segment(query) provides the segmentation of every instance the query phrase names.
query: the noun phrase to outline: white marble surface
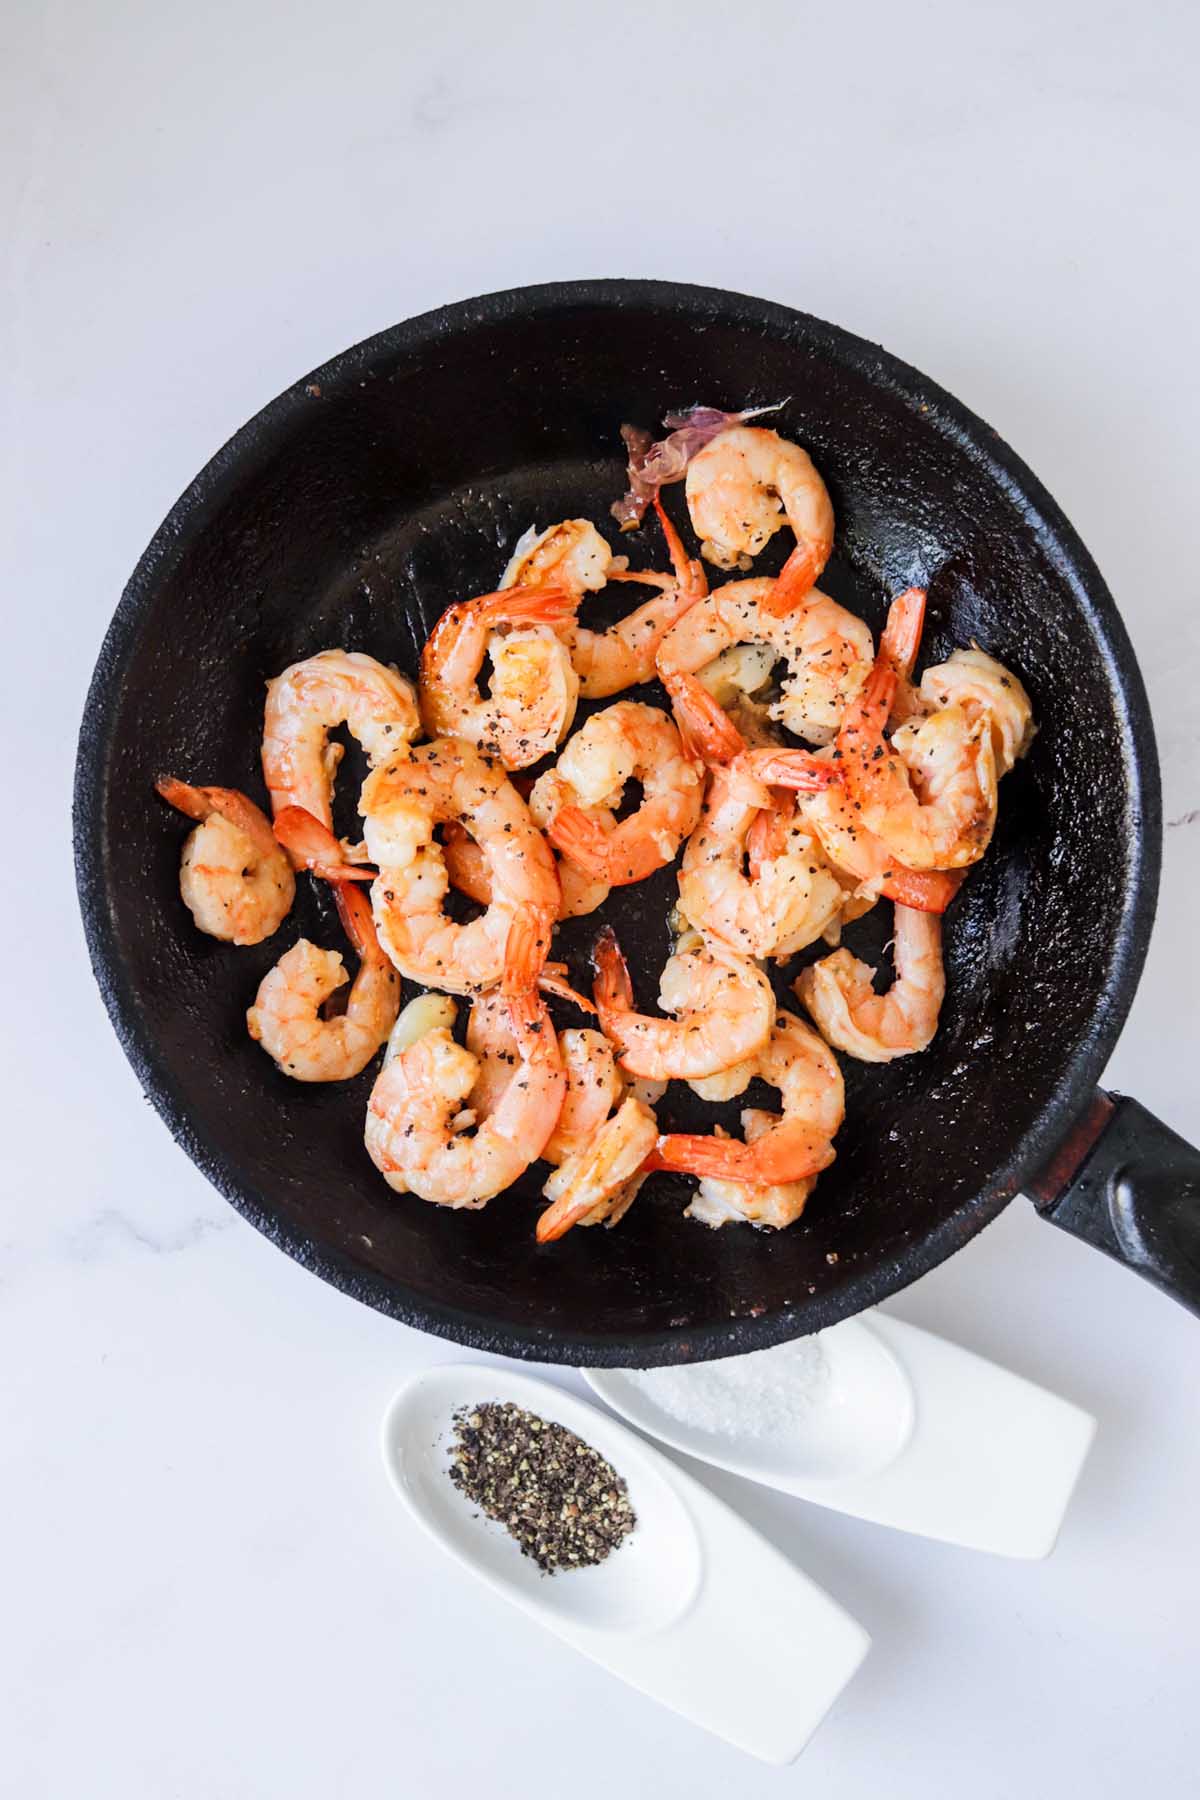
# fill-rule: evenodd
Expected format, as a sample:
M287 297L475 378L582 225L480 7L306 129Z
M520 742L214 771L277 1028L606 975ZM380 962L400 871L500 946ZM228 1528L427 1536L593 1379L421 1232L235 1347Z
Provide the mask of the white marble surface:
M17 1800L321 1800L332 1794L601 1796L805 1792L831 1800L1080 1792L1177 1800L1195 1793L1199 1326L1131 1277L1037 1223L1024 1201L894 1308L1053 1385L1100 1416L1099 1438L1057 1553L1028 1567L925 1544L712 1478L870 1627L875 1652L795 1771L762 1771L582 1664L431 1556L389 1498L376 1454L376 1421L401 1376L454 1350L368 1312L302 1273L241 1222L185 1161L140 1096L93 990L76 914L66 821L76 724L94 654L122 583L165 510L212 451L267 398L329 353L394 320L451 297L561 275L654 273L743 287L841 321L920 365L993 422L1045 479L1096 554L1130 623L1159 723L1169 824L1160 919L1145 979L1109 1074L1184 1131L1198 1132L1196 939L1187 927L1200 870L1196 520L1197 14L1191 6L1032 3L684 8L361 4L17 0L0 69L6 642L7 866L0 1428L0 1792Z

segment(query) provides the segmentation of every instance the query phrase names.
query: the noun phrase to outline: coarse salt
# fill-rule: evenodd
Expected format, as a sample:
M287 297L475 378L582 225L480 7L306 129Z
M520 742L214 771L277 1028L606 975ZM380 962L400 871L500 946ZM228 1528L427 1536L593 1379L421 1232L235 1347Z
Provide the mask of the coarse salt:
M627 1380L672 1419L695 1430L720 1436L778 1439L799 1434L814 1409L827 1398L831 1371L818 1335L771 1349L713 1362L642 1371L627 1371Z

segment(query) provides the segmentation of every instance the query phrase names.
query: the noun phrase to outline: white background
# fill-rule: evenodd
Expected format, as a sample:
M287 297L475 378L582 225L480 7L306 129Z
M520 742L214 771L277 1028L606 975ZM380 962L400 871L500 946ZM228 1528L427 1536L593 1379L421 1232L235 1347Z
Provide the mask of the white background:
M92 660L123 582L165 511L209 455L265 400L334 351L410 313L475 292L569 275L662 275L732 286L803 307L889 345L989 419L1045 479L1098 558L1130 625L1159 724L1169 825L1158 934L1110 1076L1193 1137L1200 1128L1194 905L1200 868L1197 575L1197 11L1189 4L863 4L513 5L149 0L9 2L0 88L6 696L5 1064L0 1289L0 1792L26 1800L231 1800L342 1795L820 1795L823 1799L1145 1793L1166 1800L1196 1793L1198 1323L1125 1273L1038 1223L1024 1201L894 1308L1059 1389L1099 1415L1100 1433L1058 1551L1047 1564L1008 1564L899 1536L713 1479L869 1627L870 1659L794 1770L763 1770L572 1657L436 1557L396 1509L377 1466L377 1418L404 1373L455 1351L370 1313L301 1272L236 1217L174 1148L123 1062L87 971L69 861L68 803L75 734Z

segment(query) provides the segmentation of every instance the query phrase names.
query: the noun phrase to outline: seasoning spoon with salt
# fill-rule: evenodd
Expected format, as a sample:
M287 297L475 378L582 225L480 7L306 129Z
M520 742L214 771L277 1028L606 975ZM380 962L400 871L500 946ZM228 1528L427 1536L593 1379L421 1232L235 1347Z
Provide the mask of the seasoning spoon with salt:
M419 1524L462 1566L564 1641L661 1703L763 1760L779 1764L794 1760L870 1647L867 1635L829 1596L715 1496L618 1420L563 1389L505 1368L450 1363L424 1371L399 1391L384 1417L383 1460L394 1487ZM579 1534L557 1531L543 1501L563 1501L563 1472L581 1489L628 1502L633 1528L598 1532L594 1566L565 1567ZM555 1433L555 1455L543 1458L529 1437L546 1430ZM489 1472L502 1462L507 1475L497 1483ZM502 1501L513 1480L511 1514ZM546 1486L540 1497L527 1492L539 1480Z
M582 1370L593 1391L629 1422L679 1451L754 1481L846 1513L955 1544L1022 1558L1044 1557L1052 1549L1095 1429L1095 1420L1073 1404L940 1337L876 1311L775 1348L715 1362L649 1370Z

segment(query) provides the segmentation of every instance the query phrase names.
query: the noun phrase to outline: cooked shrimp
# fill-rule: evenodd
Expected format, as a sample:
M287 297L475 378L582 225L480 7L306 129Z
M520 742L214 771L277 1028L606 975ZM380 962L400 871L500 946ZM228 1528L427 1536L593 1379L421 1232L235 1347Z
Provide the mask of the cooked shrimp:
M566 1085L562 1107L554 1131L543 1150L543 1158L557 1166L584 1147L624 1098L628 1082L617 1064L612 1046L602 1032L585 1028L565 1030L559 1034L559 1046L566 1076Z
M252 945L274 934L291 908L295 890L292 869L263 811L238 790L218 787L194 787L173 777L162 776L154 783L159 794L171 805L199 823L184 842L180 870L180 893L199 930L237 945Z
M748 1222L759 1228L784 1229L799 1218L816 1183L816 1174L793 1181L777 1181L768 1185L740 1182L707 1175L701 1178L683 1215L712 1228L718 1228L731 1223ZM765 1110L744 1108L740 1114L744 1145L754 1146L771 1132L778 1122L777 1116ZM725 1134L719 1130L714 1134L719 1141L725 1141Z
M844 1086L838 1062L820 1036L793 1014L779 1013L767 1048L757 1061L756 1074L781 1091L783 1118L800 1121L832 1142L844 1118ZM815 1183L815 1173L786 1183L748 1184L709 1174L704 1176L685 1214L713 1227L744 1219L761 1226L783 1228L799 1217ZM781 1124L780 1116L758 1109L744 1109L741 1116L745 1145L765 1144L764 1156L770 1151L770 1134ZM667 1156L685 1153L670 1151Z
M772 1187L799 1182L817 1174L834 1162L835 1154L827 1136L798 1120L772 1118L771 1129L762 1131L754 1142L740 1143L735 1139L717 1135L668 1134L660 1138L650 1162L650 1169L670 1169L753 1187Z
M607 928L595 945L596 980L594 994L602 1028L616 1046L624 1069L633 1074L657 1080L705 1078L755 1055L768 1040L776 1005L770 983L755 963L711 944L673 956L663 970L659 1003L678 1016L669 1020L635 1013L631 979L613 933Z
M778 411L787 400L733 412L697 405L662 417L669 434L656 442L649 431L625 422L619 432L627 451L628 490L609 510L623 532L638 528L648 504L659 501L661 487L684 479L689 462L707 442L731 427L743 425L752 419Z
M571 728L580 684L557 631L572 619L576 600L559 587L543 586L516 592L508 590L453 605L438 620L422 652L419 690L422 719L430 735L457 736L479 747L514 770L527 767L554 749ZM477 682L489 652L493 663L488 698L481 696Z
M361 653L331 649L294 664L267 685L262 752L263 771L275 815L288 806L300 807L331 829L333 780L344 752L341 745L327 741L329 730L345 723L374 765L401 752L419 735L420 723L412 684L398 672Z
M832 1141L844 1117L844 1087L836 1060L814 1031L793 1015L780 1013L767 1046L757 1060L757 1075L781 1091L782 1116L748 1108L742 1114L745 1143L720 1135L669 1134L659 1139L650 1166L675 1169L702 1176L701 1186L688 1209L689 1215L714 1226L740 1216L760 1225L785 1226L799 1216L817 1174L834 1160Z
M953 705L960 705L970 723L985 715L991 724L997 779L1004 777L1029 748L1036 732L1030 699L1019 679L975 644L970 649L953 651L946 662L926 669L920 681L919 698L925 710L934 711Z
M722 431L692 458L686 474L686 495L693 527L701 541L701 555L722 569L745 568L786 521L797 541L766 604L767 610L782 617L812 590L833 548L834 518L828 490L805 450L767 428L741 425Z
M462 739L439 739L370 774L361 795L367 846L379 870L371 895L381 943L401 972L424 985L460 994L481 992L500 980L509 933L518 914L534 922L543 962L561 900L553 858L526 805L505 773ZM491 897L486 912L468 923L454 923L442 911L449 880L441 847L433 837L438 822L454 822L467 830L486 855Z
M684 751L676 726L662 710L635 701L620 701L592 716L564 748L552 776L542 778L546 797L552 781L557 801L546 834L561 853L594 880L611 887L639 882L672 860L699 818L705 776L701 765ZM636 779L643 785L642 802L632 814L618 823L614 816L629 781Z
M474 1115L467 1107L480 1075L480 1060L471 1050L457 1044L446 1026L438 1025L409 1044L384 1065L372 1091L365 1132L367 1152L395 1192L413 1192L428 1201L454 1208L476 1209L513 1184L538 1155L554 1127L562 1101L565 1080L552 1023L537 992L527 992L507 1002L518 1054L486 1117L471 1131Z
M688 996L688 965L682 960L687 956L704 950L705 939L699 931L688 928L683 930L675 942L672 954L660 979L660 1006L672 1012L686 1009ZM720 1103L736 1097L743 1093L757 1072L758 1058L757 1053L707 1076L688 1079L687 1084L698 1097L710 1103Z
M874 992L874 970L843 948L802 972L795 984L796 993L829 1043L861 1061L882 1062L924 1050L934 1038L945 991L940 922L938 916L897 905L895 911L894 981L885 995Z
M614 1225L626 1214L648 1172L647 1160L655 1148L658 1127L653 1112L640 1100L630 1095L612 1118L601 1124L583 1145L566 1158L542 1189L551 1204L537 1221L537 1242L555 1241L575 1226Z
M769 712L791 732L813 744L829 743L835 736L847 705L860 693L871 670L875 645L866 623L815 588L805 596L804 603L781 618L773 616L766 604L773 587L769 581L758 579L727 584L695 604L664 638L657 657L658 674L697 673L734 645L764 645L788 665L778 701Z
M555 1128L541 1149L542 1159L561 1168L563 1174L551 1178L544 1191L555 1204L544 1215L538 1226L539 1242L561 1236L575 1224L616 1223L632 1202L645 1176L638 1173L658 1134L653 1114L642 1098L626 1098L627 1082L616 1063L611 1046L599 1031L569 1029L558 1036L566 1088ZM492 1114L506 1089L519 1058L506 997L495 991L474 1001L467 1028L467 1048L476 1056L479 1068L466 1111L457 1122L478 1124ZM617 1107L619 1121L609 1117Z
M264 977L246 1020L251 1037L261 1043L283 1073L299 1081L321 1082L351 1079L362 1071L386 1039L398 1016L401 980L379 946L369 904L359 888L342 882L332 884L339 915L361 961L342 1016L324 1017L322 1007L348 979L341 953L322 949L302 937Z
M462 827L450 821L442 829L444 860L450 883L478 904L487 906L491 904L492 888L487 855ZM604 903L610 892L608 883L595 880L574 863L564 858L556 858L561 894L559 917L564 919L589 914ZM571 802L572 791L558 781L554 771L546 771L535 783L528 797L529 813L540 830L546 831L558 810Z
M882 840L888 851L910 870L952 869L966 866L983 856L994 829L997 805L996 761L989 715L980 713L972 720L962 705L950 705L896 732L889 747L883 735L896 686L896 673L886 656L879 658L862 695L847 709L836 743L847 798L867 831Z
M750 829L762 815L775 816L769 784L814 788L827 785L836 777L836 767L800 750L743 748L725 765L717 765L699 823L685 849L679 877L680 904L689 922L743 956L786 958L815 940L841 915L844 889L828 866L812 834L795 815L769 860L762 860L752 878L743 871ZM740 741L730 722L692 677L672 676L669 691L692 740L719 758Z
M750 762L749 757L715 773L702 820L685 851L679 878L680 901L690 922L744 955L785 960L821 937L841 915L846 892L827 863L816 838L795 809L775 811ZM753 874L742 873L750 829L762 815L779 820L784 839L770 858L757 860Z
M518 545L501 581L502 589L549 581L580 599L603 588L609 581L630 581L660 587L660 593L604 631L592 630L573 618L558 629L568 647L585 698L606 698L654 678L656 653L663 636L708 588L700 564L688 557L660 502L655 507L665 533L674 571L671 576L627 570L594 526L582 519L564 521L539 534L527 534Z
M561 892L559 918L585 916L598 909L608 898L611 884L605 879L599 879L575 861L564 855L555 854ZM576 792L554 768L544 772L533 786L528 802L531 816L540 829L549 837L552 823L563 808L574 807L590 816L592 809L580 806ZM613 823L611 811L596 808L597 829L604 830Z
M570 1154L609 1114L626 1087L607 1040L597 1030L567 1030L559 1035L559 1049L565 1075L563 1104L552 1135L541 1152L544 1159L557 1164ZM513 1068L519 1060L517 1038L511 1022L511 996L500 986L474 998L468 1020L465 1042L480 1067L469 1099L474 1123L490 1115L508 1083ZM591 1008L556 976L562 965L547 965L537 983L544 993L555 993Z
M886 843L863 826L863 812L839 785L831 785L821 791L796 795L796 809L806 826L814 832L831 867L849 880L859 911L866 911L881 896L917 909L941 914L953 899L963 879L963 871L913 870L903 865ZM858 915L843 909L843 919Z

